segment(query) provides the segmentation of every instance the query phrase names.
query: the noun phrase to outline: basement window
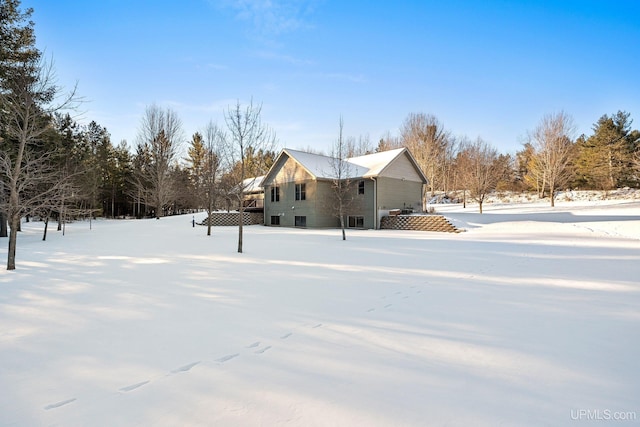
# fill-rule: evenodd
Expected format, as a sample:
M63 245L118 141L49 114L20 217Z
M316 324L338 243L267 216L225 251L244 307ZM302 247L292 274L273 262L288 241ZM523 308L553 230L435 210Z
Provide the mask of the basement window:
M351 228L364 228L364 216L349 216L348 219L348 227Z

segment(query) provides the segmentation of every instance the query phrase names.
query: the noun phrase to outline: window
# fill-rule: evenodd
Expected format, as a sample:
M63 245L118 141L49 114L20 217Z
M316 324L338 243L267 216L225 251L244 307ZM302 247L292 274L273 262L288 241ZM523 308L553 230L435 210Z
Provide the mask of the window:
M306 227L306 216L295 216L295 226L298 227Z
M295 184L295 200L306 200L306 186L305 182L300 184Z
M364 180L360 180L358 183L358 193L359 195L363 195L365 192L365 184Z
M348 219L348 227L351 228L364 228L364 216L349 216Z
M271 202L279 202L280 198L279 186L274 186L272 187L271 188Z
M276 215L275 216L271 216L271 220L270 224L273 225L280 225L280 216Z

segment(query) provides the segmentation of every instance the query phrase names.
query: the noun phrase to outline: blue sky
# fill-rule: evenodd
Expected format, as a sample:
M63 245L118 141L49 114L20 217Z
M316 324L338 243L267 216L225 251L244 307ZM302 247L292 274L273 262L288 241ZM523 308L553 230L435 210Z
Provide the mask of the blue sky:
M504 153L515 153L543 115L563 110L574 117L578 133L588 133L600 116L624 110L637 120L640 112L640 2L633 0L502 1L498 0L398 1L185 0L181 1L145 0L22 0L22 8L33 7L38 45L54 60L60 85L71 87L77 81L79 94L85 98L83 122L94 120L110 131L114 145L125 139L133 145L145 107L153 103L174 109L182 119L186 141L211 120L224 124L223 110L237 101L263 103L263 118L276 132L281 147L328 150L337 137L340 115L344 118L344 134L356 137L368 135L374 145L384 133L396 134L409 113L434 114L454 136L483 137Z

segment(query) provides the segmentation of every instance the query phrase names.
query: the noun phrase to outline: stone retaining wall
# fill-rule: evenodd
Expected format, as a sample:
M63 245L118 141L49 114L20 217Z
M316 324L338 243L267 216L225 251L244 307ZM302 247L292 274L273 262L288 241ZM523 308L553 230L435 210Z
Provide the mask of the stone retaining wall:
M239 212L214 212L212 215L212 226L237 226L239 222ZM243 212L243 225L248 225L263 224L263 213L259 212ZM206 218L198 225L207 225L207 220Z
M454 226L442 215L396 215L392 216L386 216L381 219L380 229L410 230L446 232L451 232L458 233L462 231Z

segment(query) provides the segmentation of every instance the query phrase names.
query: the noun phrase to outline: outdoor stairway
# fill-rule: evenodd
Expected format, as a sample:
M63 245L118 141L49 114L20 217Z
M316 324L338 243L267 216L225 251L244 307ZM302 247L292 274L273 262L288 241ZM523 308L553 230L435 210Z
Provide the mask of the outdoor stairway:
M381 219L380 229L410 230L423 231L449 232L456 233L463 231L452 225L443 215L402 215L386 216Z

